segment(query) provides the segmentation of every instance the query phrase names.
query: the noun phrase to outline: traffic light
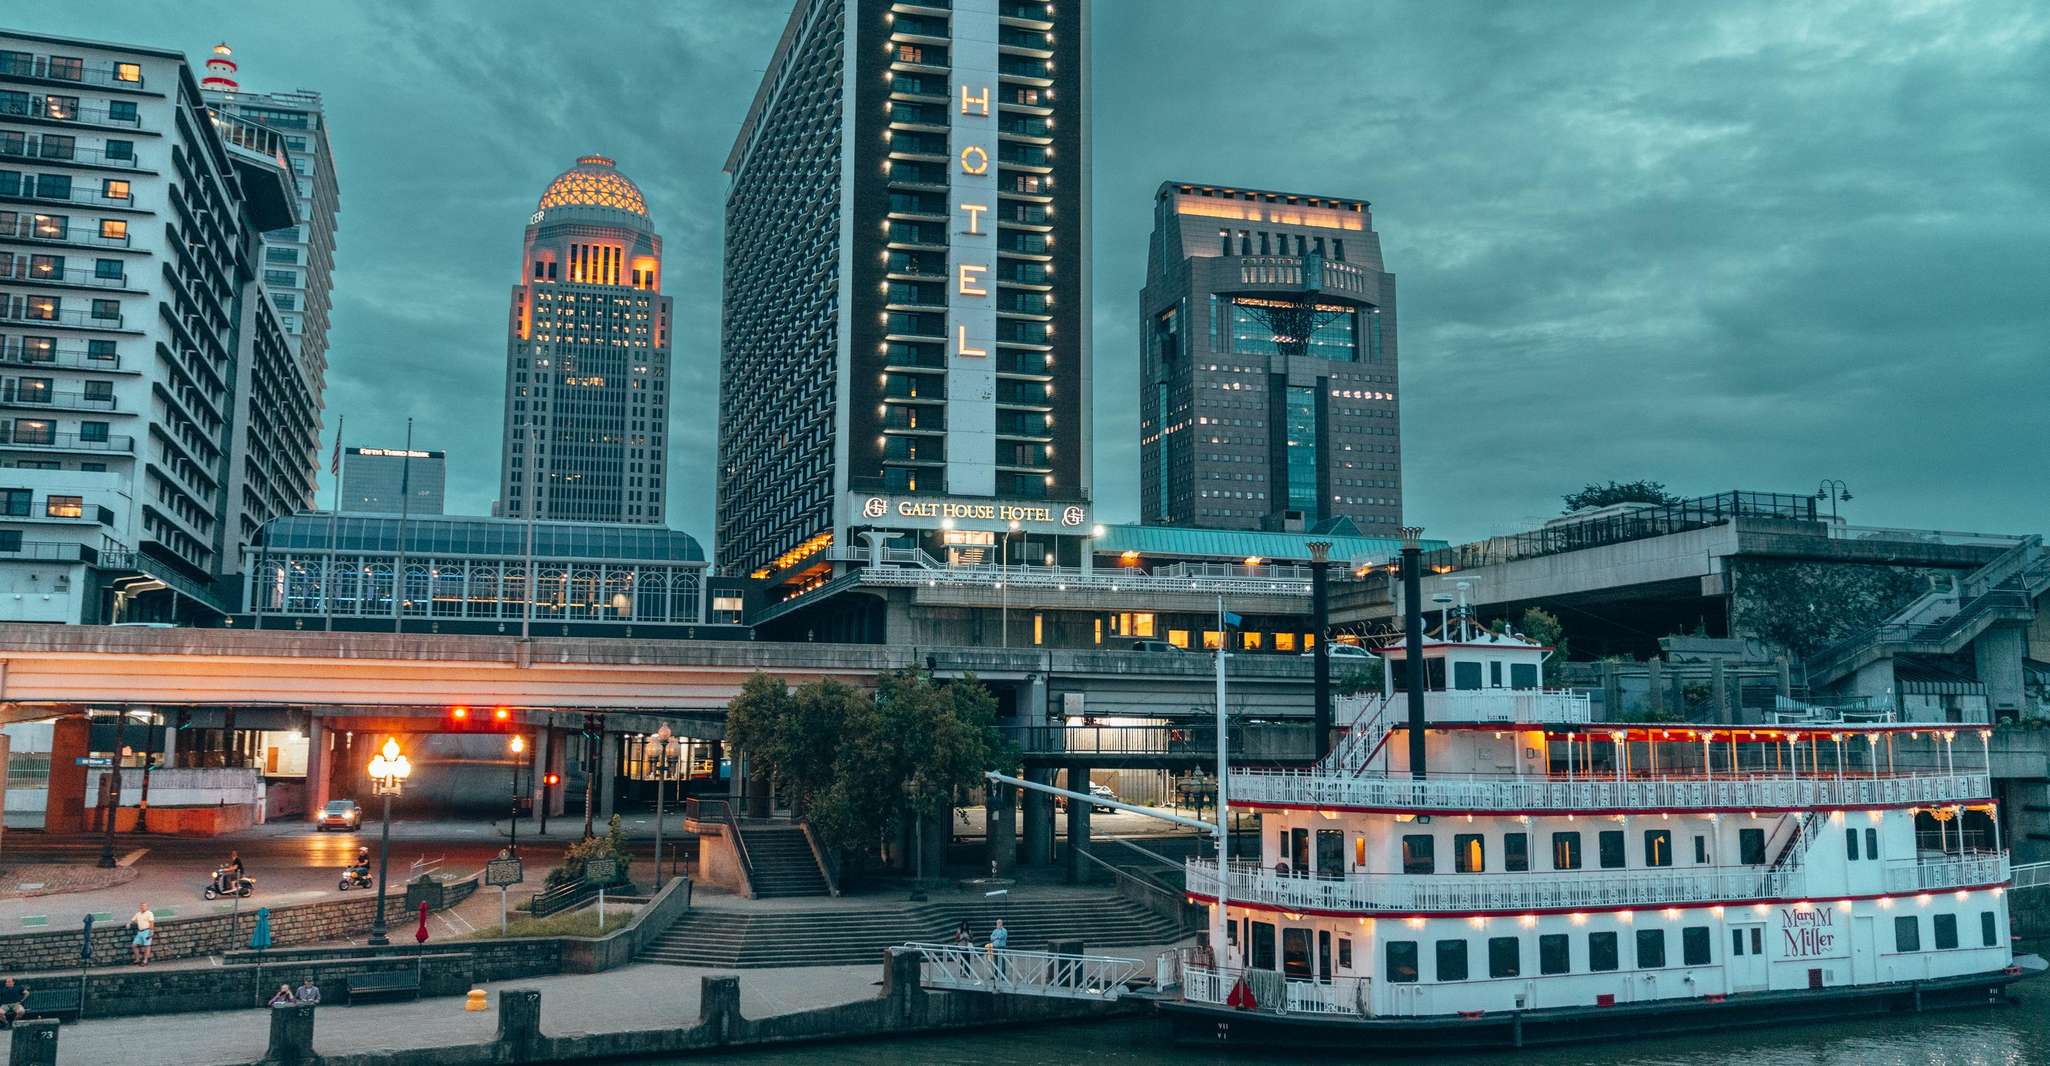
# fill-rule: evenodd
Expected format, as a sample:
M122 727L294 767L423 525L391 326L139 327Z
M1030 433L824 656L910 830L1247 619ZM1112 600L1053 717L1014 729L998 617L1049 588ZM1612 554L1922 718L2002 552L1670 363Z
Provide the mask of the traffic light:
M469 708L465 706L453 706L450 711L450 718L455 722L459 724L466 723L470 712Z
M547 787L554 787L560 783L560 775L551 772L544 775L544 785Z
M494 708L492 717L495 724L503 725L509 722L511 718L511 712L510 708L503 706Z
M446 711L446 730L452 732L505 732L516 728L514 709L508 706L495 706L490 708L474 707L467 705L452 705Z

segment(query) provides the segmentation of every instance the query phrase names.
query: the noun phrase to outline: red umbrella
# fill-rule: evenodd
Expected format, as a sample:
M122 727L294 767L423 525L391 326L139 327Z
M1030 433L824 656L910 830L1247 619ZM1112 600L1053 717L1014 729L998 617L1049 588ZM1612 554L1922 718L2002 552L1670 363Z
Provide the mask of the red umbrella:
M416 942L424 944L428 938L427 920L429 909L428 903L424 901L419 904L419 923L415 933Z

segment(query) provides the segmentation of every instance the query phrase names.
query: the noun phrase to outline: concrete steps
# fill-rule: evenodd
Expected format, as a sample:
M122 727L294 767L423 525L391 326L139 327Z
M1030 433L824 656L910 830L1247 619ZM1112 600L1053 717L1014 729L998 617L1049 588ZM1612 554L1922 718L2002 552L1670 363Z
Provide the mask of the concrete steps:
M1125 898L1107 896L1015 900L998 904L979 899L911 904L882 904L872 909L847 907L779 910L704 909L686 914L642 953L642 961L725 968L747 968L866 964L878 961L887 948L909 941L951 941L958 922L967 921L974 944L985 944L998 916L1005 918L1011 948L1040 950L1053 940L1082 940L1089 951L1172 943L1181 933L1175 922Z
M829 886L801 829L793 826L744 825L740 831L745 843L751 868L751 884L756 898L804 896L830 896Z

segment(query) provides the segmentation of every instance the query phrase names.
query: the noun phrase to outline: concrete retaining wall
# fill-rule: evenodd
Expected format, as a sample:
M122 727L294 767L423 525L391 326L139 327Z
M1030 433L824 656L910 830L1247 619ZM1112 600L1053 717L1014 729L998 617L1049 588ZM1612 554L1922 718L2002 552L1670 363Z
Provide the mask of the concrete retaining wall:
M295 988L310 977L321 990L324 1002L347 1003L347 978L353 975L414 971L421 976L421 996L451 996L465 994L478 980L471 952L444 949L407 956L344 956L307 960L255 960L216 967L137 967L46 975L25 981L31 988L29 1003L34 1005L36 988L76 988L82 978L85 983L85 1015L90 1018L237 1010L262 1006L282 983Z
M374 894L366 893L357 898L271 908L272 943L281 946L347 939L367 933L376 909ZM261 900L243 900L239 916L231 913L162 920L157 925L153 956L158 962L207 955L246 947ZM0 937L0 956L15 973L76 969L80 964L81 930L71 929ZM127 965L132 935L125 929L126 915L94 926L93 959L95 965ZM409 928L416 914L406 908L402 887L395 884L386 909L386 922L401 933ZM455 906L477 889L477 878L447 885L445 905Z

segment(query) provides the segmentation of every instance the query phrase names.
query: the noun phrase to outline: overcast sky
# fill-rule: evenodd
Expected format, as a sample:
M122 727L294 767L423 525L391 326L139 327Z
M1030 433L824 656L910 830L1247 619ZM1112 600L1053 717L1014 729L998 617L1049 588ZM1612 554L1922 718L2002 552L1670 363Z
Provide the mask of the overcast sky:
M1357 0L1095 0L1093 61L1096 500L1105 520L1136 519L1135 310L1155 185L1170 178L1368 198L1400 289L1406 517L1453 540L1515 530L1558 510L1558 495L1590 479L1656 479L1689 496L1734 488L1811 492L1825 476L1849 482L1855 523L2016 532L2050 530L2050 5L2028 2L1615 4L1369 3ZM485 513L496 492L507 312L525 220L546 183L583 152L606 152L643 188L668 250L667 284L676 304L674 444L670 523L706 539L712 529L724 158L790 7L784 0L370 2L314 5L183 0L174 4L39 4L12 13L25 28L186 49L197 61L218 38L235 46L244 88L321 90L332 122L343 201L325 426L347 414L349 445L398 446L410 414L417 445L451 453L450 510Z

